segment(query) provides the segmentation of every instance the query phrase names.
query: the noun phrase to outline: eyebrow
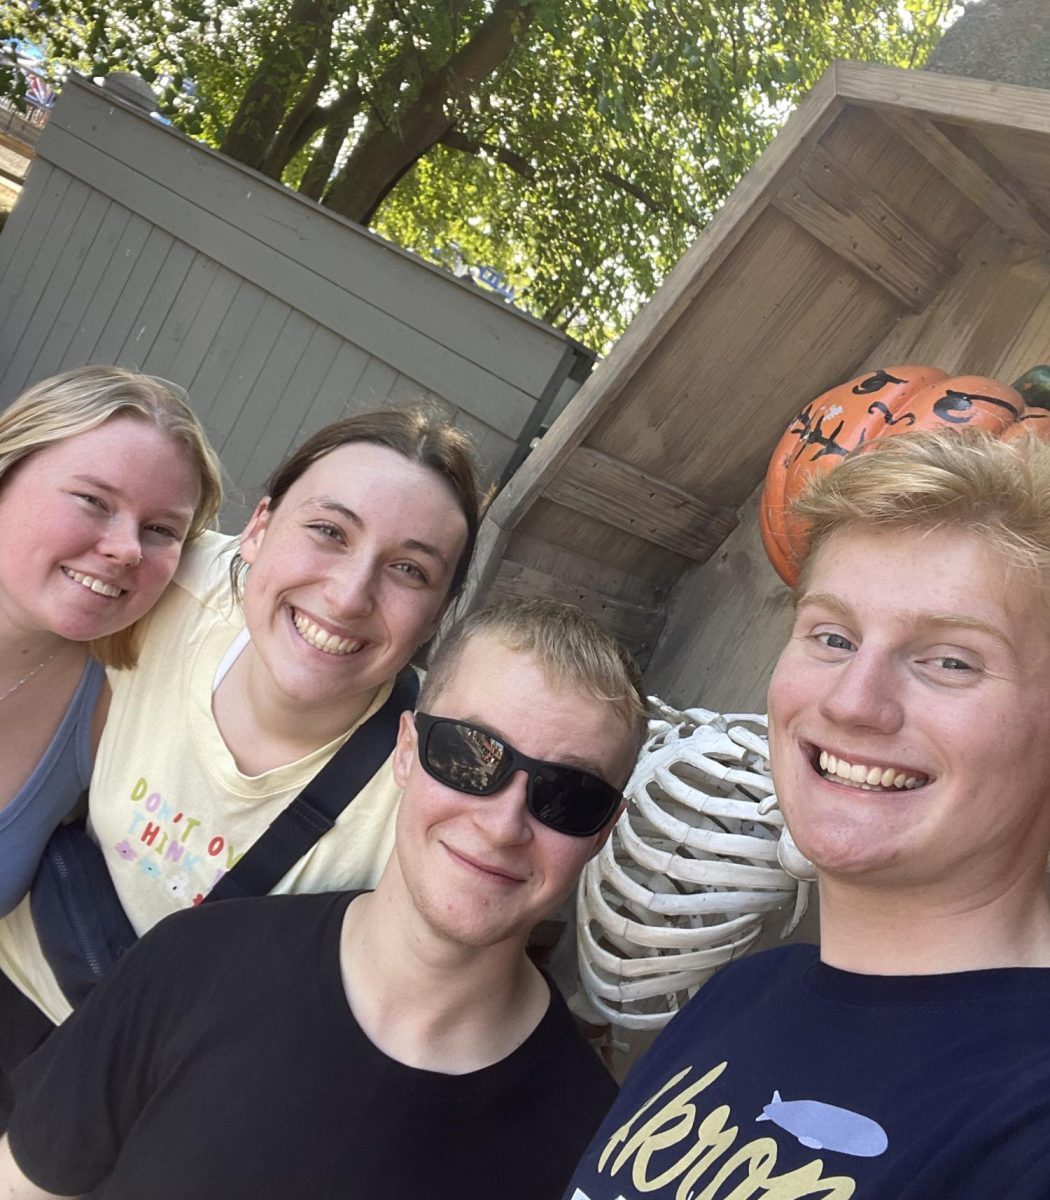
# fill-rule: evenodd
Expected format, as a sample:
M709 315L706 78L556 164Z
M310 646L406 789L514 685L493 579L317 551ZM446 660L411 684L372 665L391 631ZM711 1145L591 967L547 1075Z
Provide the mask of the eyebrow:
M961 616L949 613L916 614L916 619L924 626L949 630L967 630L984 634L996 640L1012 653L1016 652L1007 637L993 625L977 618ZM795 606L796 613L806 607L820 607L848 618L854 615L853 610L846 604L830 593L807 593L797 599Z
M303 503L303 507L314 507L337 514L358 528L364 528L364 520L353 510L334 498L326 496L308 497ZM407 538L400 544L406 549L421 552L432 558L445 570L449 570L449 560L437 547L415 538Z
M126 493L104 480L94 476L82 474L77 474L72 477L77 482L89 486L121 499L127 499ZM187 507L178 509L172 508L164 508L156 510L153 515L157 517L178 521L191 521L193 514L193 510Z

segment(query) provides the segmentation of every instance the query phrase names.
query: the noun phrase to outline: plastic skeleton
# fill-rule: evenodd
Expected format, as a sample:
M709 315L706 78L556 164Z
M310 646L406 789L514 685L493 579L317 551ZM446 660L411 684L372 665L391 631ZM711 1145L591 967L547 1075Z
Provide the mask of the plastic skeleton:
M577 896L577 936L579 969L586 998L573 998L579 1015L632 1029L659 1029L717 968L743 953L756 941L770 912L792 904L792 912L780 936L786 937L797 925L807 906L812 867L792 842L778 810L770 772L765 715L720 714L697 708L680 712L651 697L649 735L626 790L627 806L605 846L583 871Z

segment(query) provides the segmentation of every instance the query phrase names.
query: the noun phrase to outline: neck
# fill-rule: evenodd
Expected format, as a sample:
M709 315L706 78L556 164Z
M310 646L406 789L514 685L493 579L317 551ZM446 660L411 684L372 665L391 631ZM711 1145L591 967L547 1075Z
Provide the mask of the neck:
M213 712L221 734L240 770L248 774L259 774L297 760L327 744L348 731L368 709L375 696L374 691L350 697L336 704L322 706L299 703L277 689L250 641L224 676L213 698Z
M60 657L65 661L83 662L88 653L87 643L70 641L48 630L29 629L0 620L0 674L4 677L19 677L54 658Z
M465 1074L502 1060L528 1038L548 1008L550 996L545 980L526 957L523 940L511 940L488 947L468 947L436 934L397 887L391 887L389 866L375 893L357 898L348 906L341 944L341 965L348 1001L358 1022L371 1041L388 1056L410 1066L450 1074Z
M1038 874L1013 880L1009 886L966 891L961 887L940 896L932 896L929 889L897 890L821 876L820 884L821 959L829 965L864 974L891 975L920 975L1017 966L1050 966L1050 912L1041 868Z

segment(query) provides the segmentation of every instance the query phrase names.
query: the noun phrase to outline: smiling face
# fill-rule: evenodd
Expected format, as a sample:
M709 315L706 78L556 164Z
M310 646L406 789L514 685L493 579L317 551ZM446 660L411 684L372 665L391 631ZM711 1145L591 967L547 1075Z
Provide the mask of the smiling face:
M1023 881L1039 890L1050 840L1050 744L1045 722L1050 692L1050 612L1034 578L1015 570L974 534L948 529L932 532L875 532L857 528L834 532L817 551L797 607L793 634L776 667L769 691L770 741L778 798L795 840L824 876L858 878L904 887L939 887L975 895Z
M145 614L159 598L176 568L201 490L196 470L182 446L154 425L135 418L118 416L91 430L45 447L12 469L0 483L0 618L29 637L45 632L80 641L103 637L126 627Z
M453 492L439 476L386 447L357 441L337 448L312 464L289 489L275 511L261 503L241 539L241 556L251 565L244 591L245 616L266 687L299 704L344 711L348 723L361 714L376 689L399 671L434 632L444 610L453 573L466 541L466 522Z
M571 891L585 862L600 848L613 824L591 837L573 837L540 824L527 810L525 775L517 771L503 789L488 798L461 793L428 776L418 760L416 731L410 714L404 714L394 759L395 778L405 790L399 807L394 858L389 869L419 915L438 936L460 945L485 947L511 939L523 945L533 927L552 912ZM465 644L447 684L427 704L432 715L452 717L486 727L532 757L586 769L622 788L633 761L634 738L610 707L569 683L549 679L533 656L512 650L488 634L478 634Z

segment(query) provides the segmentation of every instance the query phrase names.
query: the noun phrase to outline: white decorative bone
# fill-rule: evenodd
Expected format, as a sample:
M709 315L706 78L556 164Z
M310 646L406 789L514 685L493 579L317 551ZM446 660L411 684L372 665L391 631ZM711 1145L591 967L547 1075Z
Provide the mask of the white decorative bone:
M651 697L649 735L625 792L627 804L608 841L581 875L577 901L577 949L584 994L573 997L573 1006L583 1017L632 1029L659 1029L716 969L750 948L761 932L767 912L793 906L781 937L793 931L805 911L813 868L791 840L777 807L770 770L765 716L758 714L718 714L699 707L677 711Z

